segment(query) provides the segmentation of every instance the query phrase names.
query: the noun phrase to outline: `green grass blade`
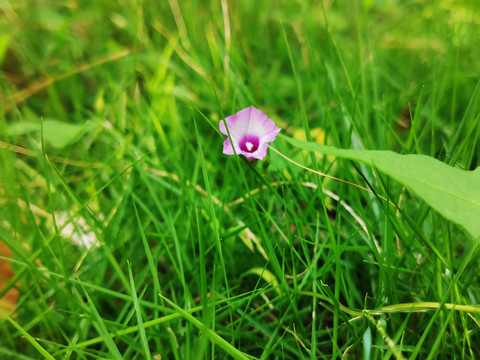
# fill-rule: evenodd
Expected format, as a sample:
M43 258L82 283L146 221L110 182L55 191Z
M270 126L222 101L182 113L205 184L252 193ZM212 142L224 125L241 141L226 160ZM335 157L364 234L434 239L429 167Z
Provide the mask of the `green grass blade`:
M183 309L168 299L164 297L160 294L160 296L180 314L184 318L190 322L201 331L205 333L211 341L220 347L231 356L235 359L240 360L251 360L251 357L246 356L244 353L238 350L232 345L227 341L213 331L200 321Z
M55 358L46 351L33 337L16 322L12 319L10 317L6 317L7 321L13 325L28 341L31 345L33 345L42 356L46 359L51 360L55 360Z
M96 321L95 326L101 335L104 342L109 350L111 355L117 360L123 360L123 358L119 351L118 347L117 347L105 325L103 320L97 310L90 296L82 284L82 288L87 299L91 311Z
M130 261L128 263L128 267L131 287L131 291L133 302L134 307L137 319L140 336L145 355L147 359L151 359L151 355L145 330L144 324L138 299L134 280Z

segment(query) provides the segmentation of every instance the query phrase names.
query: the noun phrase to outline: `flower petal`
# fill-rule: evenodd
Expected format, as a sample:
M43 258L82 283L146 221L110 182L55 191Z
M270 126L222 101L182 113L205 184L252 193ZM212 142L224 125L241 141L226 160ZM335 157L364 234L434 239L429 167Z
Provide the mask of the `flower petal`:
M263 143L252 156L253 157L257 159L263 159L267 154L267 143Z
M223 153L227 155L234 155L234 153L232 145L230 141L231 140L227 138L224 142L223 149ZM238 146L237 147L236 145L235 150L237 150ZM238 152L237 153L238 155Z

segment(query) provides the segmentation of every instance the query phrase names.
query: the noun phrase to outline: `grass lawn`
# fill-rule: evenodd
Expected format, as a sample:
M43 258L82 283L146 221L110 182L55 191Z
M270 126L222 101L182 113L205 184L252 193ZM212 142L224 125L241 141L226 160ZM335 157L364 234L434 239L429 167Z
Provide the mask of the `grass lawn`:
M480 357L480 234L476 215L480 210L480 5L477 0L354 0L350 1L158 0L81 1L77 0L5 0L0 2L0 354L2 359L417 359L474 359ZM281 130L264 159L255 161L222 153L225 136L219 131L219 121L252 105L267 115ZM453 171L451 179L441 174Z

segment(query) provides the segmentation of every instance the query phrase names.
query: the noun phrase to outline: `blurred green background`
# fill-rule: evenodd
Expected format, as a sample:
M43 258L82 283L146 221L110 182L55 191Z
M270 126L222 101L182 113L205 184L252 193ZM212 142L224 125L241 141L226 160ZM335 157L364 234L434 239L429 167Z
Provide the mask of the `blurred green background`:
M479 72L478 54L479 22L477 1L321 1L138 1L92 2L74 1L28 1L2 2L0 57L2 68L3 128L13 128L9 132L13 139L29 130L11 124L25 121L37 123L43 118L74 124L110 122L117 131L128 134L128 141L146 151L156 146L163 150L177 151L192 139L187 123L193 103L215 120L220 116L220 108L229 113L251 104L264 109L274 109L275 115L291 127L300 126L298 95L282 31L284 27L303 92L308 116L314 125L329 129L332 125L325 119L331 110L352 112L355 107L361 112L353 115L357 131L365 143L376 148L388 148L394 145L384 136L411 114L419 100L425 104L417 118L419 128L431 123L440 134L433 152L451 151L447 137L456 130L449 128L459 123L476 85ZM92 151L105 151L99 131L77 147L94 145ZM430 134L422 134L418 151L430 153ZM384 110L396 118L379 118L378 112ZM348 136L338 134L342 146L348 146Z

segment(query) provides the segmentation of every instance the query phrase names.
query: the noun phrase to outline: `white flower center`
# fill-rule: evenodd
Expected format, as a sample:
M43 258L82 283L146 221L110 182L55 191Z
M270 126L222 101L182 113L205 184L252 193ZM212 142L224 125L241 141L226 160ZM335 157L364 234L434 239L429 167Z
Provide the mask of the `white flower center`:
M253 143L247 141L245 144L245 148L246 147L248 151L251 151L254 145L253 144Z

